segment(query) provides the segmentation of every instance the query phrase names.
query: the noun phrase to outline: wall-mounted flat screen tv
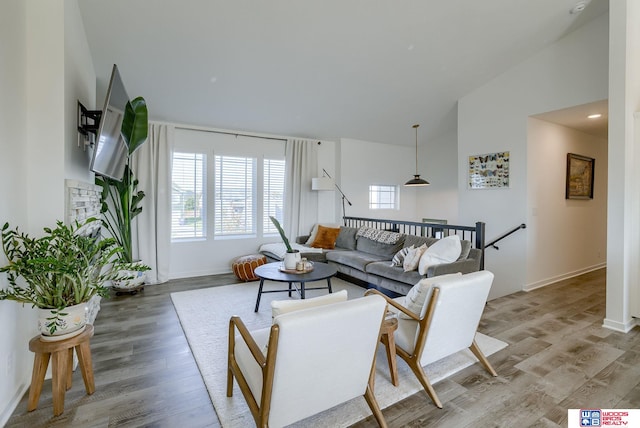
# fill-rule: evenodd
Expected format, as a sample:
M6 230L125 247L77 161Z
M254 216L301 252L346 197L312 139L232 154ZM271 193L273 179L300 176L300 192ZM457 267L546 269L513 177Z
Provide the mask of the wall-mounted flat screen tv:
M104 176L120 181L123 177L128 158L128 148L121 134L121 129L125 108L129 99L116 65L114 64L101 116L98 134L90 166L91 171L99 175Z

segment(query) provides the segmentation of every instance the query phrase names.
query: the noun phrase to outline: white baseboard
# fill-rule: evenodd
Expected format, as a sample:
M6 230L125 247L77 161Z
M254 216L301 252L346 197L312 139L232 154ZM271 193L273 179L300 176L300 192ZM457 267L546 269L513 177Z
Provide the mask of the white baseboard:
M189 278L203 276L225 274L232 273L232 270L228 269L219 269L215 270L205 270L199 271L179 272L175 272L170 275L170 280L177 279Z
M549 278L529 284L527 284L523 287L523 291L530 291L564 280L571 278L590 272L601 269L606 267L606 262L604 262L599 264L581 269L571 272L566 273L555 277Z
M7 404L5 408L0 413L0 427L4 427L7 423L9 419L15 411L24 394L26 393L29 387L29 384L23 384L19 386L17 391L12 398Z
M608 319L604 319L602 327L612 330L624 333L627 333L637 325L640 325L639 320L635 318L631 318L631 319L624 323Z

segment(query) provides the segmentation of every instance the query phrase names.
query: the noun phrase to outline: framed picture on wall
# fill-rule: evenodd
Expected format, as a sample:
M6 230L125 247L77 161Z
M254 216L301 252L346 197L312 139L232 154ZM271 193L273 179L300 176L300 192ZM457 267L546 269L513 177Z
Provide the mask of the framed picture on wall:
M468 189L488 189L509 187L509 151L469 156Z
M567 153L567 160L566 185L565 199L593 199L594 175L594 171L595 159L577 154Z

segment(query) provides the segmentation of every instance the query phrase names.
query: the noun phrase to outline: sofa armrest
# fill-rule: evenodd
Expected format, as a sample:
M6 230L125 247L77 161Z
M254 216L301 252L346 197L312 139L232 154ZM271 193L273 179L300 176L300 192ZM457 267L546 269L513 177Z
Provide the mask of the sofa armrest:
M297 236L295 242L298 244L305 244L308 239L309 239L310 235L305 235L301 236Z
M431 277L454 273L460 272L463 274L479 271L480 267L480 260L478 259L469 258L464 260L443 264L431 266L427 269L426 277Z

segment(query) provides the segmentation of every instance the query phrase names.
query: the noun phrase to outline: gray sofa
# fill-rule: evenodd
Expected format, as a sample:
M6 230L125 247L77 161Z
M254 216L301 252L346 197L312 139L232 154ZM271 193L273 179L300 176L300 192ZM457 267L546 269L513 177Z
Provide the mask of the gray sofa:
M342 226L336 242L336 249L326 250L321 253L308 253L302 252L302 256L312 261L326 262L335 266L340 274L352 278L404 295L418 282L423 278L459 272L468 273L480 270L482 252L478 249L472 248L471 242L462 239L462 251L458 260L452 263L430 266L427 270L426 275L420 275L417 270L405 272L402 267L391 266L391 260L400 249L413 245L417 247L425 243L429 246L436 242L436 238L407 235L403 235L397 243L393 244L382 243L357 235L358 228ZM300 244L307 242L309 236L300 236L295 241ZM263 253L272 260L277 260L273 254Z

